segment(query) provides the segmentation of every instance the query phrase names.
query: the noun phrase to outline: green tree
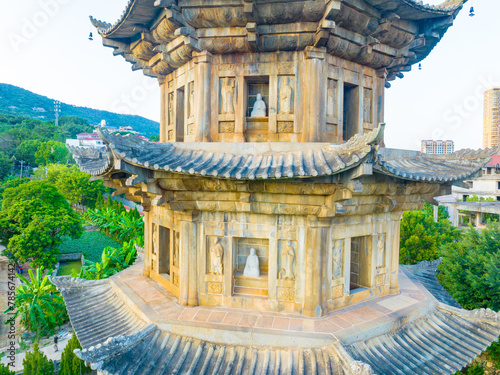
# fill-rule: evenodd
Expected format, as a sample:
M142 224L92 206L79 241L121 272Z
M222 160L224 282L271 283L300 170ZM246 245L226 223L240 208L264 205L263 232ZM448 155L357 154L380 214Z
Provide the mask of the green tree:
M10 370L8 365L5 365L0 363L0 375L15 375L15 372Z
M4 152L0 151L0 180L1 180L8 176L9 174L12 170L13 164L13 160L7 156Z
M44 165L46 166L50 163L58 163L65 164L73 160L71 154L67 148L64 143L52 140L48 141L40 144L35 155L37 165Z
M448 292L466 309L490 308L496 311L500 310L500 226L496 223L491 223L488 227L480 231L470 228L465 234L463 240L457 243L450 243L442 248L443 259L439 267L440 272L439 279Z
M0 241L7 245L7 249L3 252L14 262L23 262L30 261L33 267L42 266L46 268L52 268L57 261L58 248L63 236L69 236L73 238L80 238L82 231L82 223L77 213L73 211L66 200L57 190L54 186L41 181L31 181L13 188L9 188L4 191L2 205L2 211L0 211Z
M35 342L34 347L32 352L27 352L24 360L23 361L23 375L53 375L55 370L53 361L48 359L39 349L38 342Z
M28 140L22 141L22 143L16 148L15 152L15 156L18 161L22 160L26 163L33 167L38 165L36 161L35 154L37 152L38 148L42 143L41 141L36 139L31 139L33 140Z
M29 269L29 279L21 275L17 275L24 284L20 284L16 290L15 303L14 302L15 317L20 319L20 323L30 331L40 334L45 333L50 333L55 327L65 323L68 319L64 302L54 285L49 282L48 275L43 276L43 268L37 268L34 275L32 269Z
M432 206L428 205L422 210L405 212L401 221L400 244L400 263L405 264L414 264L424 260L432 260L436 259L440 256L439 249L442 245L459 240L461 233L458 229L453 227L449 221L447 213L441 211L438 215L438 223L434 221Z
M73 331L72 338L68 342L61 356L60 371L59 369L58 375L77 375L90 373L91 369L85 365L84 361L80 360L74 353L74 349L82 349L82 348L74 332Z
M70 204L75 204L77 203L90 208L95 208L96 204L105 191L102 181L90 181L90 175L75 169L67 169L62 173L60 174L55 184L61 194L68 200Z

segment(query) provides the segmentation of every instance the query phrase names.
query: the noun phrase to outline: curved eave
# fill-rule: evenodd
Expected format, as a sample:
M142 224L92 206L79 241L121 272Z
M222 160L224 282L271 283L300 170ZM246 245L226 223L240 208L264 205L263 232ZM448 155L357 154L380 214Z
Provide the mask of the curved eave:
M134 135L123 135L99 132L101 139L108 145L114 160L122 160L129 164L151 170L160 170L183 174L243 180L264 179L299 178L306 178L333 175L351 169L372 157L374 147L378 145L383 136L384 125L382 125L374 130L363 135L355 136L345 143L340 145L324 144L275 144L274 147L289 147L284 151L272 151L273 144L240 144L224 144L220 145L220 149L232 145L236 150L232 152L215 151L202 148L213 144L153 143L144 140ZM109 159L105 164L108 169L104 167L93 170L95 160L74 156L82 169L95 176L109 172L111 164ZM239 152L239 148L250 147L246 152ZM253 147L258 148L264 146L261 152L255 152ZM289 148L296 145L295 149Z
M154 20L156 13L162 9L154 5L155 0L129 0L126 7L117 21L113 24L98 20L90 16L90 19L94 27L96 27L100 35L107 38L116 39L120 39L129 38L141 32L150 22Z
M374 170L380 173L402 179L414 181L421 181L443 183L459 181L473 177L477 173L491 160L491 156L498 152L497 148L482 150L471 150L467 149L458 151L452 154L442 155L424 154L419 152L387 149L381 149L377 157L377 161L374 166Z
M150 24L154 19L157 12L163 8L154 5L155 0L129 0L124 10L118 20L113 24L101 21L90 16L91 22L98 30L99 34L106 38L117 39L130 38L141 32L140 26L144 26ZM389 6L384 2L377 1L373 7L382 12L388 12L397 14L401 19L414 20L419 20L447 16L455 16L460 11L467 0L449 0L437 5L429 5L417 0L393 0ZM396 8L392 3L397 3ZM372 0L367 1L372 4ZM241 6L244 6L242 1Z

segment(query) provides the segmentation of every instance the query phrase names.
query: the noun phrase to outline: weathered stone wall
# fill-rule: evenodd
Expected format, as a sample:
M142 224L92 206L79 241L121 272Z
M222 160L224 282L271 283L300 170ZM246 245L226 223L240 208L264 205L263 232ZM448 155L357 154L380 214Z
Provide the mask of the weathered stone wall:
M234 55L195 53L193 59L161 80L161 141L191 142L196 141L235 142L324 142L342 143L356 134L372 130L376 124L383 122L384 90L385 79L374 69L327 54L326 49L307 47L304 51L296 52L243 53ZM257 94L261 94L266 109L255 117L252 110L257 100Z

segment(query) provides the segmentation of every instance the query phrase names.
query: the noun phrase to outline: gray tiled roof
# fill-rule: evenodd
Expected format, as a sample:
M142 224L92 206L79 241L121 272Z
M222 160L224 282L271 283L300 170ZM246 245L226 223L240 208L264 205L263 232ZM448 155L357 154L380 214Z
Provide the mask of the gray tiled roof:
M137 317L123 302L116 294L109 283L109 279L94 281L61 277L51 279L63 296L72 325L76 332L79 340L83 348L95 347L97 345L104 342L107 338L122 335L130 335L140 330L146 326L146 323Z
M460 370L474 359L493 342L497 340L500 333L500 316L489 310L476 310L471 312L452 308L441 303L436 309L418 320L404 325L397 331L385 334L347 346L347 350L355 359L369 364L376 374L399 374L403 375L414 374L451 374Z
M457 308L461 308L460 304L448 293L440 283L437 278L436 271L437 273L437 268L441 261L441 258L434 261L423 261L413 265L401 265L400 267L413 279L421 283L437 300L441 302Z
M379 143L383 136L384 126L382 125L376 129L363 135L356 135L344 144L336 145L325 143L171 143L151 143L131 134L125 135L103 132L99 134L108 147L109 152L102 154L96 152L93 156L85 149L70 147L75 159L83 171L95 176L101 176L109 172L114 165L113 160L121 160L132 165L151 170L161 170L184 174L246 180L261 179L304 178L335 175L353 168L362 163L371 163L375 172L405 180L424 181L441 183L452 182L472 177L488 162L497 149L478 150L463 150L447 155L428 155L415 151L379 148Z
M316 144L306 143L284 144L272 144L268 147L263 143L255 145L247 143L237 144L232 152L216 151L202 148L216 144L152 143L131 134L125 135L103 132L99 133L104 142L109 145L114 159L120 159L130 164L149 169L170 171L187 174L205 176L217 176L222 178L243 179L265 179L303 177L312 177L324 175L332 175L351 168L366 160L371 156L372 146L378 144L385 128L381 126L376 129L363 135L356 135L343 145L337 145L322 143ZM102 175L105 168L98 164L99 169L94 169L94 162L88 157L81 157L76 150L72 148L75 159L83 170L93 175ZM232 144L220 144L218 149L223 150L229 148ZM287 151L273 151L273 148L286 147ZM104 163L107 167L113 163ZM262 151L254 151L262 147ZM241 150L248 148L246 152Z
M454 181L469 178L480 171L483 166L491 160L491 156L498 152L498 148L474 150L466 149L449 154L443 155L425 154L417 151L390 149L380 149L377 155L377 162L374 166L375 170L382 173L404 179L417 181L444 182Z
M148 325L125 305L110 284L110 280L92 281L73 279L56 278L52 280L65 300L72 323L83 348L77 355L105 374L112 375L127 375L151 374L154 368L156 375L176 374L321 374L449 374L460 369L476 357L500 335L500 315L490 310L467 311L440 304L422 317L409 323L402 317L401 326L394 331L383 333L345 345L332 339L331 345L318 348L270 347L216 343L168 332L152 324Z

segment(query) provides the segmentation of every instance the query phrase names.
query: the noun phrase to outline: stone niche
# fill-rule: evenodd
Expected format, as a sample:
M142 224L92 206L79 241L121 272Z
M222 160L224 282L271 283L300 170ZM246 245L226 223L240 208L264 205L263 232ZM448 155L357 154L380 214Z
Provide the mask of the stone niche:
M237 296L268 297L268 282L269 260L269 239L247 238L233 238L235 251L234 267L233 295ZM254 277L244 276L244 270L249 255L252 248L254 249L259 261L259 277Z
M303 52L244 53L236 55L209 55L198 56L166 77L161 85L162 91L161 141L192 142L200 141L229 142L323 142L342 143L356 134L363 133L373 129L375 125L383 121L384 78L378 76L376 70L330 55L321 49L307 49ZM260 110L254 112L258 95L261 95Z

